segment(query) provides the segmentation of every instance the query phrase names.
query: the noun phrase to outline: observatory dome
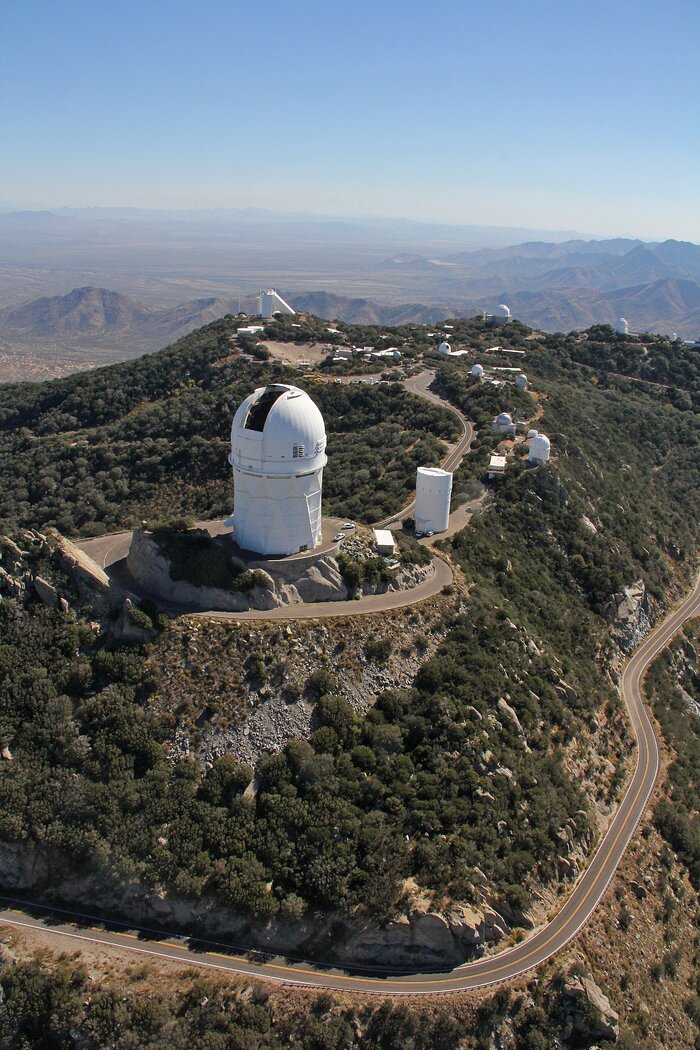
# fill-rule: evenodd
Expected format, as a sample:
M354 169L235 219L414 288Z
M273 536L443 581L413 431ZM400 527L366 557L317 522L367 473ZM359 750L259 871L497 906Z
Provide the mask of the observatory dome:
M516 376L515 382L516 388L523 390L527 390L529 384L527 376L525 373L521 373Z
M534 463L545 463L549 460L551 447L549 438L543 434L539 433L532 438L528 457L528 461Z
M511 316L511 312L509 308L506 304L499 304L499 305L496 311L496 316L503 319L509 319Z
M537 429L532 428L528 430L527 434L527 438L530 439L535 438L538 434L538 433Z
M619 317L616 324L616 329L618 333L624 334L628 334L629 330L629 326L628 321L623 317Z
M297 387L283 384L276 384L257 389L243 401L234 416L231 433L231 464L236 467L280 474L297 474L301 469L312 470L325 465L326 434L323 418L318 408L306 392Z
M450 345L447 341L443 341L438 348L438 353L445 355L451 355L451 350Z
M496 418L496 423L500 425L511 425L513 421L510 413L504 412L499 414Z
M234 513L226 524L233 525L235 541L241 548L268 555L288 555L315 548L322 536L321 508L323 467L327 463L325 426L319 409L304 390L285 384L274 384L257 389L242 402L233 419L229 461L233 468L234 494Z
M477 377L482 377L484 374L484 369L482 365L477 363L472 366L470 375Z

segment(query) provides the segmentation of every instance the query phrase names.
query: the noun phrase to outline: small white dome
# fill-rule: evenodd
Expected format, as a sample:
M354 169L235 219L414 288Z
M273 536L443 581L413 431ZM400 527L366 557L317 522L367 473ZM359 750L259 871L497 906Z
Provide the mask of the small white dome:
M451 352L450 344L446 341L444 341L439 345L438 352L444 355L449 355Z
M511 425L513 421L511 416L508 412L503 412L497 416L496 423L506 425Z
M526 374L521 373L516 376L515 383L517 387L522 389L527 388L528 384L528 379Z
M472 366L471 371L471 375L480 377L484 375L484 369L482 365L477 363Z
M295 386L284 384L275 384L257 389L242 402L234 416L231 432L231 464L245 470L257 470L265 473L294 474L313 470L325 464L326 433L323 418L319 409L306 392Z
M497 316L510 318L511 312L509 308L506 304L499 304L496 312Z

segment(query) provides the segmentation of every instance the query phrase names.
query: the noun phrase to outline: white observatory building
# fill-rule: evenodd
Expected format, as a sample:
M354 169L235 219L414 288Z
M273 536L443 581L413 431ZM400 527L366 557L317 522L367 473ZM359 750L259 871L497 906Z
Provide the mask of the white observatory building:
M236 412L232 423L230 463L233 469L234 495L234 512L226 523L233 526L235 542L242 548L261 554L284 556L314 548L320 540L322 529L321 505L323 469L327 461L325 424L319 409L306 392L292 385L276 384L257 389L244 400Z
M525 392L528 389L529 383L526 373L519 373L515 379L515 387Z
M545 435L541 433L536 433L532 438L527 462L535 464L544 464L549 460L551 447L549 438Z
M500 304L494 314L494 320L497 325L502 325L508 323L512 318L511 312L509 308L506 304Z
M499 433L506 434L510 436L515 436L516 428L510 413L502 412L492 421L492 430Z
M295 311L273 288L260 293L258 300L259 314L265 319L271 319L275 314L290 315L295 315Z
M618 333L627 335L629 332L629 326L628 322L624 317L619 317L616 323L616 330Z
M482 365L477 363L472 366L470 371L470 375L477 378L481 379L484 375L484 369Z
M429 532L444 532L448 527L453 474L440 468L426 467L418 467L416 481L415 520L415 531L424 533Z

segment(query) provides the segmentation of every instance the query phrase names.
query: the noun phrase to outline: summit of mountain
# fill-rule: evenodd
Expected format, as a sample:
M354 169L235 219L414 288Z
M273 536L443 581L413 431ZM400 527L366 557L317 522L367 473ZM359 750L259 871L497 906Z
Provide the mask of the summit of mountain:
M10 307L0 310L0 329L37 336L81 333L90 334L108 330L125 332L146 321L155 311L131 298L109 289L88 286L74 289L66 295L39 298L16 307Z

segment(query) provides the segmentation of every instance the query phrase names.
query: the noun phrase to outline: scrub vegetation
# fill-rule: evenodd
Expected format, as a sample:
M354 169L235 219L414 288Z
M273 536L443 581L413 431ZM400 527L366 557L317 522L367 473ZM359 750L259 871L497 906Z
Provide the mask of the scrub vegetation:
M136 879L190 897L205 896L258 919L295 920L311 909L384 919L401 911L409 878L429 894L435 906L476 899L486 889L516 910L528 906L533 885L556 881L561 850L584 855L596 833L594 807L613 804L630 748L610 671L613 649L609 633L623 587L641 578L658 604L693 575L700 531L700 427L686 399L583 361L582 336L531 343L527 370L539 399L508 389L508 397L472 381L464 364L444 363L436 384L477 423L481 452L465 459L465 484L481 478L493 414L507 406L531 418L542 407L536 426L552 437L553 460L532 470L517 453L492 492L490 508L444 546L462 568L468 586L455 593L440 641L409 687L381 689L367 714L357 714L325 671L320 647L315 648L317 727L307 740L294 739L258 764L256 792L246 791L254 772L225 754L207 767L195 758L171 758L175 719L152 703L158 680L146 647L115 645L86 619L39 605L0 601L0 743L13 757L0 765L0 839L51 850L58 871L74 872L94 864L118 879ZM3 479L28 491L10 525L66 521L68 530L97 531L165 508L200 515L225 453L222 425L240 391L284 374L274 365L241 366L215 324L162 354L86 376L35 387L0 389L3 412ZM413 485L414 450L423 442L437 453L454 425L449 415L391 386L346 388L329 384L312 389L338 443L329 507L373 506L391 512ZM680 713L668 702L669 733L678 737L679 762L671 800L657 813L660 829L695 868L697 836L692 741L680 742ZM78 480L52 519L53 496L26 479L64 469L65 454ZM136 454L139 421L154 428L166 418L170 437L151 446L148 483L128 472L146 469ZM621 771L603 785L571 770L582 749L589 765L597 755ZM111 448L123 473L124 503L117 500L108 471L92 473L90 456L106 456ZM695 363L690 352L673 360L691 401L696 397ZM83 479L69 453L80 436ZM178 481L192 480L178 497L172 475L176 447ZM364 654L381 668L388 652L377 648ZM87 521L82 483L93 493ZM230 658L243 664L249 654L231 651Z
M231 420L235 408L252 388L271 382L305 383L300 376L278 364L247 363L239 359L232 322L223 319L183 338L171 348L125 363L47 383L0 385L0 529L54 526L67 535L93 535L138 525L145 519L162 522L188 515L198 520L229 516L233 488L228 457ZM438 462L445 451L442 441L456 436L453 415L393 385L339 387L332 384L308 383L308 389L324 415L328 432L329 465L324 475L324 510L327 514L373 521L394 511L412 492L417 465Z

